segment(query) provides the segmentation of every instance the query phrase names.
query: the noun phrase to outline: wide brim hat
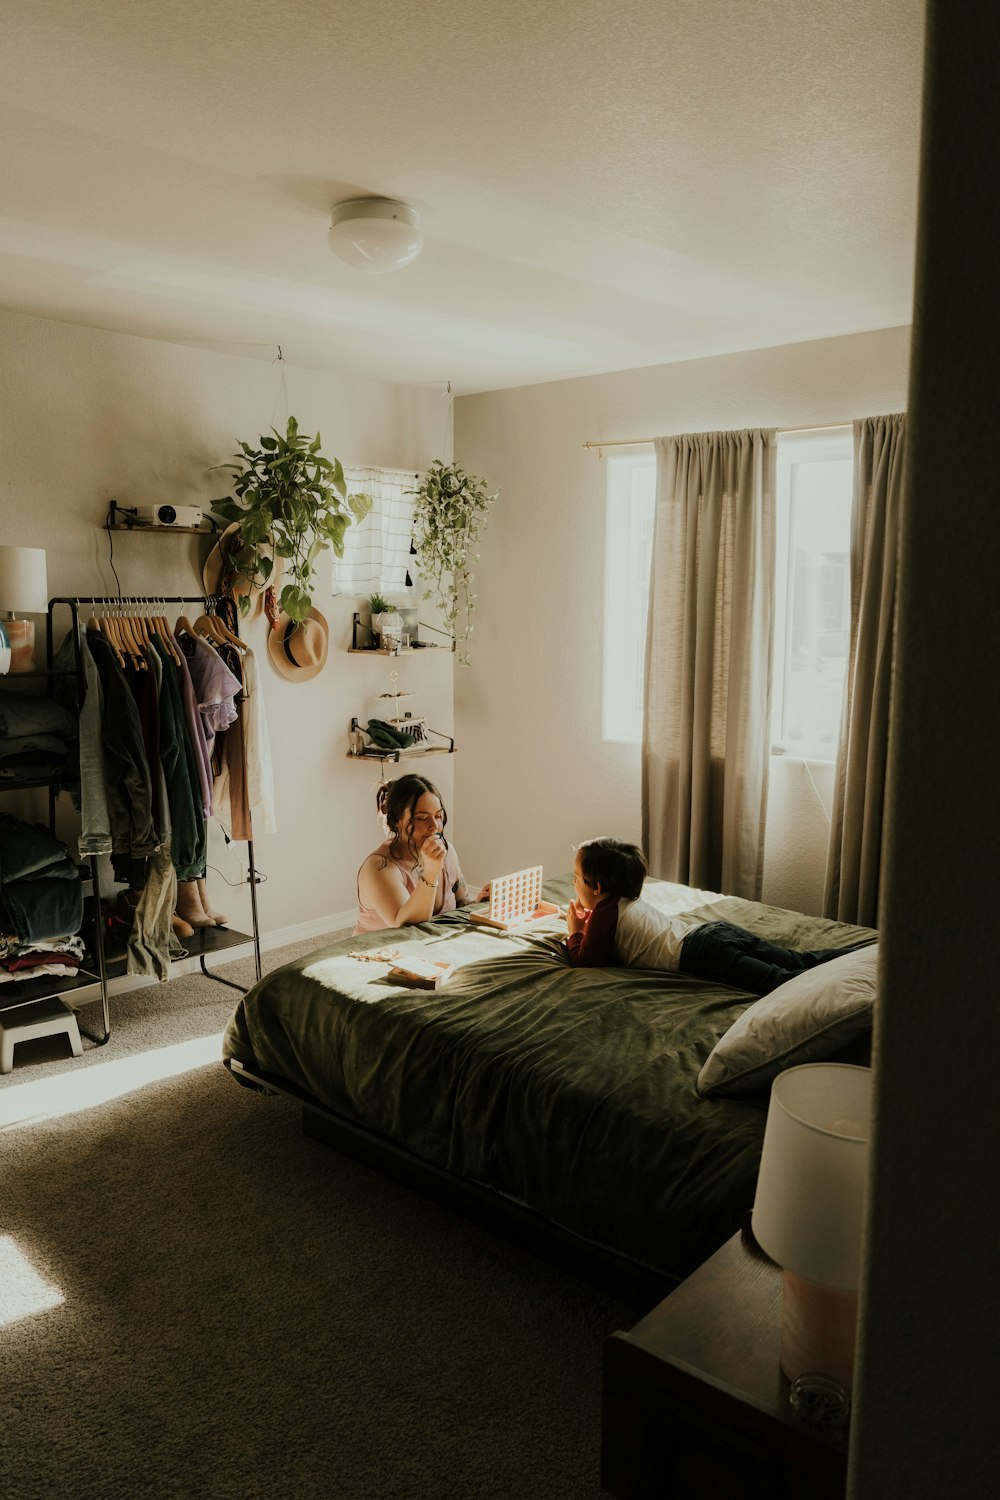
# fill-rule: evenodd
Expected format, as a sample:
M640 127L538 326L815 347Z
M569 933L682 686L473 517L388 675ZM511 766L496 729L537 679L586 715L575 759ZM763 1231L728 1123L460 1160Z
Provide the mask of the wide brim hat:
M328 649L328 624L320 612L311 607L305 620L298 625L283 611L278 612L276 623L269 634L267 644L272 663L278 672L289 681L300 682L309 680L317 675L325 665Z
M231 596L237 601L244 595L249 597L249 609L243 618L252 618L261 612L265 584L250 582L249 569L253 549L240 547L238 522L234 522L223 531L210 552L202 570L202 580L206 595ZM277 584L283 573L283 558L274 555L269 584ZM241 561L246 567L241 572Z

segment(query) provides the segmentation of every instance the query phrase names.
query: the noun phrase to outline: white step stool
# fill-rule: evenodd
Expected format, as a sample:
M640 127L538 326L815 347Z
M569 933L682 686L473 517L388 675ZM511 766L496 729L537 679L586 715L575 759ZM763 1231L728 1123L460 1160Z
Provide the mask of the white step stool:
M57 997L53 996L0 1011L0 1074L10 1073L13 1068L13 1049L17 1043L38 1037L63 1032L67 1033L74 1057L82 1056L83 1050L76 1014Z

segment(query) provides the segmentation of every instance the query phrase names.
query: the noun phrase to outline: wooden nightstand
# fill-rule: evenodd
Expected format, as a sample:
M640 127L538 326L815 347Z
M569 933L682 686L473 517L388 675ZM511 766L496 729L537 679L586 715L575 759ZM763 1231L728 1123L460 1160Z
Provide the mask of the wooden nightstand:
M613 1334L605 1346L602 1428L602 1486L621 1500L707 1500L843 1500L846 1490L847 1434L812 1429L802 1424L789 1405L789 1384L778 1363L783 1273L748 1238L737 1234L628 1333Z

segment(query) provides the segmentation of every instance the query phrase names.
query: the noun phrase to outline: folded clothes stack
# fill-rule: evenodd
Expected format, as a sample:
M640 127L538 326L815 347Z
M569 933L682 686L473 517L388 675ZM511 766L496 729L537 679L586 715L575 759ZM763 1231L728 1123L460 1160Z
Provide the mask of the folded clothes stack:
M5 934L7 946L33 947L43 943L59 943L70 935L78 933L83 919L83 890L78 871L65 846L43 826L25 822L8 814L0 814L0 934Z
M25 693L5 689L0 696L0 782L43 783L73 769L77 723L75 716L68 708L41 694Z
M84 943L78 935L70 935L54 941L22 944L11 938L0 937L0 985L49 975L65 977L77 975L85 954Z

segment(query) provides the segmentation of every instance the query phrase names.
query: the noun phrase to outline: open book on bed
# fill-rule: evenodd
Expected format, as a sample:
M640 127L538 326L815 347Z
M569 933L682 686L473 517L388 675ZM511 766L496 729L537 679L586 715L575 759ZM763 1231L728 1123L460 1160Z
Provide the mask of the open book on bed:
M470 912L470 920L475 923L508 931L521 931L531 923L559 914L561 907L541 899L542 867L536 866L490 880L489 912Z

